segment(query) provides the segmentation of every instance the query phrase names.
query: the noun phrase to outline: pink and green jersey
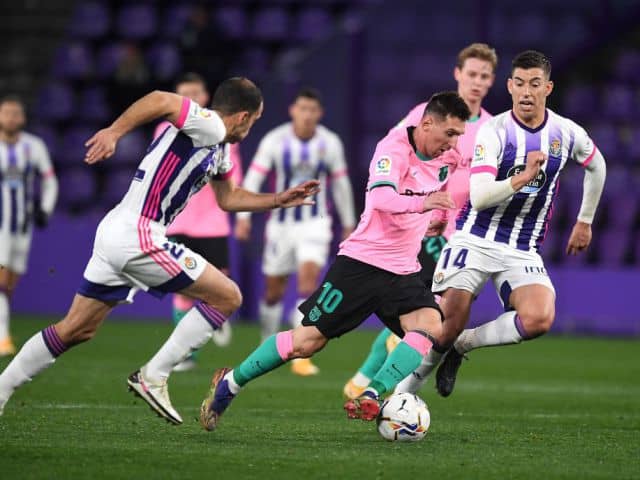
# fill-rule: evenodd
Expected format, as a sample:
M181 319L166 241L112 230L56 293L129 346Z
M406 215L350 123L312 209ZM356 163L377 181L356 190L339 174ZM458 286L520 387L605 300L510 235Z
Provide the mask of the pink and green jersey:
M456 149L459 153L461 158L455 173L451 175L447 189L456 205L457 209L449 213L449 220L443 236L448 239L456 231L456 224L455 220L469 199L469 186L470 168L477 133L481 126L493 116L481 108L480 114L467 121L465 127L465 133L459 137ZM407 115L395 128L405 128L412 125L418 125L422 119L423 113L427 103L425 102L413 108Z
M340 244L339 255L343 255L397 274L404 275L416 272L421 268L417 258L428 223L430 214L416 213L420 210L424 196L436 191L444 190L451 175L455 170L459 159L458 153L451 151L433 159L424 156L416 150L412 137L413 127L392 129L377 145L370 167L364 211L354 232ZM379 188L392 189L396 192L391 192L395 198L414 199L406 211L415 213L401 213L387 211L383 208L375 207L372 195Z

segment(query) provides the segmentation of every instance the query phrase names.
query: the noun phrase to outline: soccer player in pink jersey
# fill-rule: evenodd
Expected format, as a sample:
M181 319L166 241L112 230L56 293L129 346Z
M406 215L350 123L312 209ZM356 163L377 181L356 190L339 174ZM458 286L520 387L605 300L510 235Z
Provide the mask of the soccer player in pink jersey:
M12 294L20 278L26 271L32 235L33 224L39 227L44 227L55 206L58 190L58 184L46 145L40 138L24 130L26 118L23 102L17 96L6 96L0 100L0 357L14 355L16 350L10 335L10 302ZM36 175L41 177L41 197L39 201L34 194L34 183Z
M240 306L242 297L237 285L200 255L186 247L170 241L166 236L166 228L186 204L190 196L209 184L215 191L219 204L227 211L249 210L258 211L311 203L306 198L318 192L318 181L309 181L280 193L260 194L247 191L235 185L230 178L232 166L223 146L243 140L263 111L262 93L254 83L245 78L232 78L220 83L214 94L211 109L204 109L189 99L172 93L155 91L136 101L110 126L99 131L87 142L86 163L93 164L110 157L122 136L142 124L164 117L172 123L149 147L133 176L130 187L121 201L102 220L97 229L93 252L85 270L83 281L66 316L62 320L31 337L0 375L0 414L15 391L53 363L71 347L91 339L110 312L119 303L130 303L135 293L141 289L160 297L167 293L179 292L199 301L185 316L159 351L142 367L130 375L127 382L131 390L146 401L154 411L171 423L182 424L182 419L170 402L167 380L174 367L211 338L212 333Z
M493 84L498 60L494 49L483 43L473 43L459 52L454 72L454 77L458 85L458 93L466 103L471 112L471 117L467 120L464 134L460 136L455 150L459 153L457 166L450 177L447 189L456 205L456 210L449 213L443 234L436 230L432 232L427 231L418 258L422 267L420 274L427 285L431 285L435 265L448 239L455 230L455 217L469 199L469 175L475 137L478 130L491 116L482 106L482 101ZM369 354L354 376L346 383L343 389L344 396L350 399L357 398L368 385L400 339L386 328L381 331L372 344ZM415 372L418 376L409 376L399 384L398 389L405 391L407 382L424 382L429 366L436 365L446 350L436 343ZM395 128L405 128L419 123L426 104L422 103L412 109L409 113ZM433 159L430 165L436 170L441 167L442 158ZM414 393L422 384L413 389Z
M177 215L167 230L167 235L171 241L184 245L200 254L209 262L225 274L229 274L228 238L230 233L230 222L229 213L221 209L216 200L213 189L203 188L191 197L183 211ZM191 99L203 108L207 106L210 98L204 78L198 74L189 72L183 75L177 80L175 90L177 94ZM176 326L181 319L194 305L194 300L176 292L173 296L173 322ZM233 166L231 177L235 184L240 185L243 178L238 144L229 144L224 148L228 149ZM214 331L211 339L219 346L226 346L231 338L231 327L229 322L224 322L220 328ZM195 367L196 351L186 359L174 367L174 371L186 371ZM154 139L159 137L171 124L167 120L158 124L155 130Z
M427 169L429 160L453 148L463 132L470 113L466 103L454 92L445 92L431 96L420 124L403 129L395 129L379 142L370 165L364 211L354 232L341 243L339 252L320 286L299 308L304 316L301 326L271 336L234 369L222 368L214 372L210 392L201 405L200 421L205 430L215 430L221 416L233 399L248 382L296 358L310 357L325 346L330 339L338 337L354 329L375 312L393 332L402 337L402 341L387 359L362 396L345 405L349 418L375 419L380 407L380 397L416 368L440 333L442 316L433 296L418 274L420 267L417 257L427 222L424 213L436 209L455 208L449 194L441 190L446 186L448 171L434 180Z

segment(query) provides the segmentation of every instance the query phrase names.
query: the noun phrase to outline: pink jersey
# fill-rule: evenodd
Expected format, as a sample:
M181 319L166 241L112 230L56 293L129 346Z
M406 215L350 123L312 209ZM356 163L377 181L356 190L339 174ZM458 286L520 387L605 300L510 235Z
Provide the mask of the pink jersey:
M190 198L185 208L173 221L167 229L167 235L181 234L186 236L199 238L206 237L224 237L229 236L231 231L229 214L219 207L212 188L206 186ZM232 178L236 184L241 184L243 176L239 148L238 144L229 145L231 160L235 167L232 171ZM154 133L154 139L164 132L166 128L170 126L170 122L165 121L158 124Z
M459 137L456 149L460 154L461 160L454 174L451 175L447 189L456 205L457 210L449 215L449 221L443 235L448 239L456 231L456 224L455 220L461 210L466 204L469 198L469 185L470 167L475 141L476 135L481 125L493 117L487 111L481 108L480 115L466 122L465 133ZM427 103L425 102L413 108L409 113L398 125L398 127L405 127L411 125L417 125L422 118Z
M401 195L422 196L444 188L459 159L455 152L448 152L434 159L427 158L415 150L411 136L412 128L397 128L392 130L378 143L370 166L365 209L355 230L340 246L339 255L344 255L394 273L404 275L416 272L421 268L417 258L428 222L429 214L411 213L391 213L374 209L369 200L369 192L376 188L392 188Z

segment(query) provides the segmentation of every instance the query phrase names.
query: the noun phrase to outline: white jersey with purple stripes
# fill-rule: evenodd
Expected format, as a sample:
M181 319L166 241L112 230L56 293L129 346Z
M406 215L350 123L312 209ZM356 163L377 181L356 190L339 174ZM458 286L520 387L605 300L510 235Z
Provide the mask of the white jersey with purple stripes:
M280 223L297 222L328 217L327 190L329 176L333 180L332 185L334 197L339 197L341 201L336 200L335 205L343 226L355 226L355 217L351 187L347 174L347 167L342 143L338 135L322 125L318 125L314 134L309 140L303 140L295 135L292 124L288 122L272 130L263 137L244 180L243 186L250 191L259 191L264 180L271 170L275 170L275 191L281 191L311 179L318 179L320 183L320 191L314 199L316 204L272 211L269 221ZM239 217L246 217L250 214L240 213Z
M180 115L175 126L169 125L150 145L145 156L139 165L129 189L120 203L116 208L134 213L166 227L185 206L189 198L203 187L212 179L225 179L229 177L233 165L230 159L228 149L222 142L226 134L225 126L216 112L201 107L191 100L184 98Z
M57 184L48 151L43 141L38 137L26 132L21 132L16 143L0 142L0 231L12 235L19 235L31 232L32 219L35 206L35 198L34 181L36 176L41 176L42 182L40 205L48 216L53 210L57 196Z
M531 129L519 122L512 112L508 111L494 117L484 124L477 134L470 174L491 173L499 180L504 180L524 170L527 153L531 151L541 151L547 154L548 158L536 178L507 200L497 206L480 211L475 210L468 201L457 220L457 230L504 244L520 250L537 251L542 243L548 228L554 200L558 192L559 174L569 158L584 166L588 165L595 153L596 147L583 128L574 122L547 109L544 121L538 128Z

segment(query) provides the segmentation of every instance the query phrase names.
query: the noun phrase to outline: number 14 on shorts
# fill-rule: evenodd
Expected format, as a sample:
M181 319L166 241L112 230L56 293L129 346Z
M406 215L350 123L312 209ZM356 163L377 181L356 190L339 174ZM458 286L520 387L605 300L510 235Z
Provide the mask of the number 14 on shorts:
M468 251L468 249L464 248L458 251L455 255L452 265L460 269L466 267L466 262ZM443 259L442 265L442 269L447 269L450 260L452 256L452 248L447 248L443 250L441 255Z

